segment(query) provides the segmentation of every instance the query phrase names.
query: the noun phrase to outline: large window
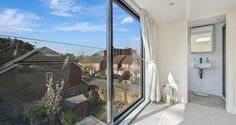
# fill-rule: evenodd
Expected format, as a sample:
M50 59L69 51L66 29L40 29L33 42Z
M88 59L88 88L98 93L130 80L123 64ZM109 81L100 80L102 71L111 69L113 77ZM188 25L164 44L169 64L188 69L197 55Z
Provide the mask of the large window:
M113 5L113 27L109 27L113 34L113 39L112 44L113 48L112 57L108 53L106 45L107 0L19 0L2 0L0 3L0 125L46 125L53 124L58 125L91 124L100 124L107 123L108 115L110 110L112 113L113 121L119 121L125 114L130 112L143 97L143 78L142 62L143 54L140 36L140 29L138 16L131 11L127 6L118 0ZM107 67L108 63L108 55L112 60L111 65L113 72L110 74ZM106 82L108 78L112 78L111 83ZM106 85L113 85L111 89ZM109 89L112 93L106 93ZM111 108L107 105L112 103Z
M142 71L143 64L142 60L143 56L143 51L141 39L139 17L123 3L119 1L114 1L113 6L113 45L113 90L113 104L112 109L113 107L113 113L115 120L117 120L124 115L127 114L130 109L134 107L135 103L139 102L142 99L143 95L142 87L143 83L143 69Z
M106 30L106 0L19 0L2 0L0 3L0 125L29 125L33 123L36 125L49 125L52 121L57 125L73 125L80 122L87 124L96 122L98 123L102 122L106 123Z

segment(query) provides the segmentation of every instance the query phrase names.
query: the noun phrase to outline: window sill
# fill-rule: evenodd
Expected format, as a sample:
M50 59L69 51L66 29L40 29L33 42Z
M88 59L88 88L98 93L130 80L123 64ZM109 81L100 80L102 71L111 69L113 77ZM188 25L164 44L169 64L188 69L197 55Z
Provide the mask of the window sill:
M130 122L131 124L131 122L142 110L147 104L149 104L150 101L148 100L143 101L135 110L134 110L123 120L121 121L119 125L128 125Z

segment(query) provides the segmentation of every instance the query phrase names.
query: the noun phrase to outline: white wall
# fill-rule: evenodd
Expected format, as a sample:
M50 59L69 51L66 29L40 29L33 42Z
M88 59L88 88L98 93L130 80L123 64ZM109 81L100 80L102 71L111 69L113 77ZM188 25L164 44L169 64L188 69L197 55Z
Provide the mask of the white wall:
M182 102L187 102L187 92L188 88L187 75L187 44L187 27L184 21L174 21L176 22L171 22L159 23L157 28L158 34L157 33L158 40L155 45L156 52L155 57L159 72L161 85L162 84L166 83L169 73L172 73L177 85L178 91L178 100ZM226 16L226 32L227 36L226 41L226 100L227 110L232 113L236 113L236 56L236 7L235 10L227 11Z
M223 79L222 81L223 75L223 52L223 47L222 49L223 40L222 29L225 23L223 22L218 23L214 24L214 35L213 52L207 53L191 53L190 49L191 43L190 38L189 36L188 45L188 90L191 91L199 91L204 92L209 94L214 95L222 96L222 91ZM209 69L207 69L203 70L203 79L200 79L199 76L199 69L197 69L194 67L193 66L193 62L194 58L200 59L198 58L203 58L203 62L207 57L212 65L213 66ZM203 24L198 25L195 22L196 26L200 26ZM208 24L204 24L202 25L206 25Z
M236 114L236 63L235 65L236 61L236 8L227 12L226 17L226 100L227 110L231 112Z
M186 30L187 29L183 21L178 21L180 22L175 22L159 23L157 29L158 34L157 35L158 40L157 41L155 45L156 52L155 57L157 64L157 65L159 72L160 77L160 81L162 85L165 84L168 78L169 74L172 74L173 78L174 78L177 91L178 95L178 101L183 102L187 102L187 49Z

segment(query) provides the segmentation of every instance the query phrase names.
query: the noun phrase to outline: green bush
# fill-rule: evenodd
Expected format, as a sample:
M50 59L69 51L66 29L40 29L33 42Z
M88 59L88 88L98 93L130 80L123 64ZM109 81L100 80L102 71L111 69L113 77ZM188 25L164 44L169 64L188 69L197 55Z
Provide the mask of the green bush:
M122 77L121 75L122 80L129 80L131 76L131 75L130 71L125 71L122 75Z
M96 103L97 101L96 97L94 95L90 95L88 98L88 102L92 104Z
M27 118L31 120L34 120L38 118L42 118L42 117L46 116L46 112L45 108L43 104L38 102L38 103L35 104L25 109L25 112L24 110L23 115Z
M104 70L97 72L97 74L98 78L102 79L106 79L107 76L106 75L105 71Z
M64 118L66 125L74 125L76 122L77 121L76 118L71 111L69 111L65 113L65 118Z
M83 71L82 75L83 73L83 76L90 76L92 75L88 72L90 71Z
M120 79L121 77L122 76L118 74L114 74L113 77L115 79Z
M0 121L0 125L12 125L12 123L8 120L6 121Z
M86 66L83 68L82 75L85 76L91 76L90 72L91 68L92 67Z

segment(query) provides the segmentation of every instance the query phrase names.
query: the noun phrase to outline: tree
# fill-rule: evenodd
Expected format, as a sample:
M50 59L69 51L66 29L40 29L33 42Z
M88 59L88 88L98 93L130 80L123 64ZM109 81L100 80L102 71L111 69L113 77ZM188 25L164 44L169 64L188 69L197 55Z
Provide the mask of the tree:
M83 61L84 57L84 51L81 51L81 53L80 51L78 55L75 59L76 62L81 63Z
M122 80L129 80L131 76L131 75L130 71L125 71L122 75L122 77L121 75Z
M119 81L120 83L121 81L121 75L119 74L115 74L114 73L113 78Z
M31 125L34 125L35 124L35 120L42 117L46 115L46 111L44 105L40 102L38 102L29 107L24 110L23 114L26 118L30 119L30 121Z
M55 87L53 87L53 83L51 79L50 81L47 85L47 91L45 95L42 100L43 103L45 107L46 111L47 114L50 120L50 124L53 125L55 125L55 120L58 116L58 115L61 110L61 106L62 96L61 97L62 90L64 86L64 81L62 81L60 85L58 84L57 83Z
M105 70L102 70L98 72L97 73L98 78L102 79L106 79L107 75L106 77L106 73Z
M67 111L69 112L66 112L64 117L65 125L74 125L76 123L77 119L76 118L71 111Z
M96 96L92 94L93 95L89 95L88 100L89 103L92 104L97 104L98 101L97 100Z
M92 67L90 66L84 66L83 71L82 72L83 76L91 76L90 72L91 72Z

